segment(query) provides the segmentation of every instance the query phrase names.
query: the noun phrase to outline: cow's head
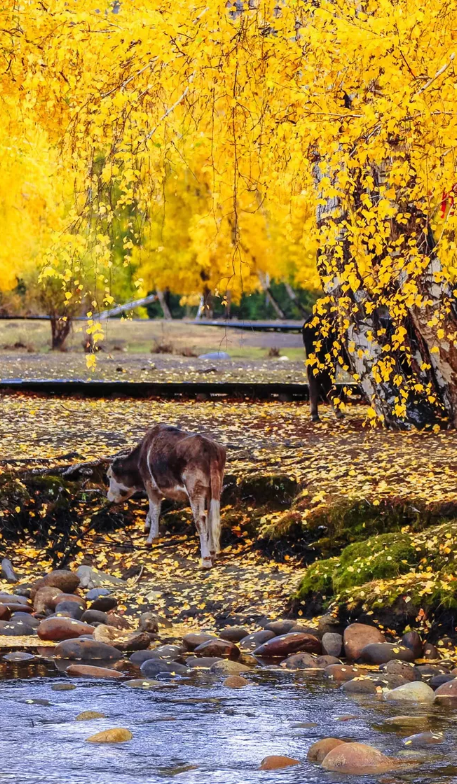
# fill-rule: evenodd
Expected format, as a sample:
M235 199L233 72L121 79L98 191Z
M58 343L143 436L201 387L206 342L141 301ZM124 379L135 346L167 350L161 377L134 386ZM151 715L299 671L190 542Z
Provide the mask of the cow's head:
M119 503L126 500L132 496L136 491L141 489L137 484L135 480L135 476L124 467L122 459L118 458L112 462L107 471L107 475L109 482L109 487L107 497L110 502Z

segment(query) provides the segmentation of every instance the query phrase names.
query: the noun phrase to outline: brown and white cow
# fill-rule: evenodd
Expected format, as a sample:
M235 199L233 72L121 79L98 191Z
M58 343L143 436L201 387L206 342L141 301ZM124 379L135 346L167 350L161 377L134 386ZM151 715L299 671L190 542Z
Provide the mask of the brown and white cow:
M115 458L107 472L110 484L107 498L116 504L130 497L137 491L146 491L149 501L149 512L146 519L145 532L149 531L148 545L158 536L160 511L163 498L179 501L189 500L197 530L200 536L202 565L205 569L213 565L216 554L220 552L220 504L226 456L225 448L208 437L183 431L175 427L160 423L148 431L137 447L125 457Z

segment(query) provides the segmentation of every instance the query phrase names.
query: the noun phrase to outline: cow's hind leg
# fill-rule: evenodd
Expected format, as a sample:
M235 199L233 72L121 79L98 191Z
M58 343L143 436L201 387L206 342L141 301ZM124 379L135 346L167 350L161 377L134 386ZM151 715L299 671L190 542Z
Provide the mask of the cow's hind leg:
M206 493L203 492L190 495L190 502L197 531L200 537L201 549L201 564L202 568L211 568L213 564L210 549L210 543L212 539L209 528L209 518L206 500Z

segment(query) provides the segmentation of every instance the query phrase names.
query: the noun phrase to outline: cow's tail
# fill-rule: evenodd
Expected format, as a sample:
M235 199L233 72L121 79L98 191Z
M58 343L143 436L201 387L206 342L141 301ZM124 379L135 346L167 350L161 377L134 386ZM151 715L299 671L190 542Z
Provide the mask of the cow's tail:
M220 502L223 486L223 475L225 463L225 450L222 454L212 457L210 465L210 497L209 520L209 524L211 531L211 540L216 554L220 552L221 519L220 512Z

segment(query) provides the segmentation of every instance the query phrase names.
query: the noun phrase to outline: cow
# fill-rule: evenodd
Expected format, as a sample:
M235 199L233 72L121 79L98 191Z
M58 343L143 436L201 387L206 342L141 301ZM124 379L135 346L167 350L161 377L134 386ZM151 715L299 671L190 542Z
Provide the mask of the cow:
M109 480L108 500L115 503L123 502L138 491L146 492L149 502L149 511L146 519L145 532L150 532L146 544L151 545L154 538L158 537L161 503L164 498L179 501L189 500L201 545L201 564L203 568L211 568L220 549L220 500L223 486L226 452L224 446L205 436L187 432L166 424L159 424L147 431L143 439L128 455L115 458L106 472Z
M311 355L315 355L318 361L318 369L313 365L307 364L307 371L311 419L314 423L319 421L318 404L320 398L333 404L333 399L337 393L331 376L330 365L332 365L334 373L336 363L333 353L334 344L338 338L337 331L330 322L327 335L321 336L318 326L314 324L315 316L311 315L305 322L302 329L302 336L307 358ZM341 349L343 361L349 365L346 350L343 345ZM340 408L336 405L335 412L337 418L343 418L343 414Z

